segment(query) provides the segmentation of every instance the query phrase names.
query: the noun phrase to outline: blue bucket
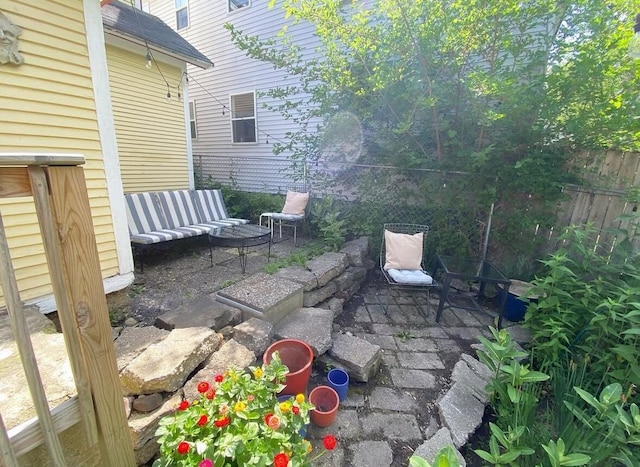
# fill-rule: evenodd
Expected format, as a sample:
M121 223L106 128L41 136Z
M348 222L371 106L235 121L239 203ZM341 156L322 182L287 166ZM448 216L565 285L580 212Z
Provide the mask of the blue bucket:
M503 317L512 322L518 322L523 320L528 306L530 302L537 302L538 297L530 294L526 296L526 292L534 286L530 283L512 279L508 294L505 303ZM504 293L504 289L498 286L497 303L501 303Z

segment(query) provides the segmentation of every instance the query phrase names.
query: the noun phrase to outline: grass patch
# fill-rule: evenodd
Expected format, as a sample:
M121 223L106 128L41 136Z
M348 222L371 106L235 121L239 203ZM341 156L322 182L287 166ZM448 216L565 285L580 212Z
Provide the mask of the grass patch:
M276 260L265 265L263 271L269 274L273 274L283 268L294 265L298 265L306 268L306 262L309 260L319 256L329 250L325 245L318 243L309 243L299 248L299 250L285 257Z

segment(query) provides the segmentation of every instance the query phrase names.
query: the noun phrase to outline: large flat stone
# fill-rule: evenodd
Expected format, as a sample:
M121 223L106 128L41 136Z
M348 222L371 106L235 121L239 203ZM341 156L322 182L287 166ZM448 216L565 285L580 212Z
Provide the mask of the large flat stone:
M164 339L169 333L169 331L150 326L142 327L125 327L114 342L118 371L122 371L128 364L148 347Z
M386 387L381 387L379 386L374 388L369 397L369 405L371 409L378 410L400 411L401 412L416 413L419 409L416 399L410 394L402 390Z
M241 322L241 311L235 308L220 302L216 300L216 294L210 294L185 304L163 314L156 319L155 325L160 328L168 330L172 330L176 328L201 327L207 327L212 329L218 331L228 325L232 326Z
M427 440L416 449L414 454L423 458L431 464L433 463L435 457L439 450L447 446L452 446L453 442L449 428L443 427L435 433L432 437ZM460 452L454 448L455 450L456 456L461 467L466 467L466 461Z
M353 458L352 467L387 467L391 465L393 461L393 451L387 442L383 441L363 441L349 446L349 449L352 453Z
M365 416L362 421L363 431L366 435L382 435L383 439L388 439L404 441L409 441L423 438L415 416L408 414L374 412Z
M362 282L367 274L367 269L363 267L349 267L340 275L333 280L336 285L336 290L339 294L339 292L348 291L355 285L359 288Z
M451 378L452 382L464 384L469 392L473 394L476 398L484 404L488 403L488 395L486 389L485 390L488 381L477 375L469 366L465 361L461 360L456 363L452 372Z
M472 392L468 389L464 383L459 382L454 384L442 398L437 402L437 406L441 421L444 425L450 429L455 448L459 448L467 443L469 438L481 423L484 414L485 404L478 400Z
M181 400L180 394L174 394L169 398L157 409L152 412L146 413L132 413L128 421L129 429L133 443L137 466L149 461L159 450L159 445L155 436L155 431L157 430L160 419L176 410Z
M312 348L316 357L325 353L332 345L332 335L333 311L319 308L302 308L291 313L279 323L274 332L276 339L296 339L301 340L309 344Z
M351 266L358 266L360 267L365 265L365 260L367 259L369 250L369 237L363 236L345 243L341 248L340 253L344 253L347 257Z
M350 261L345 253L329 252L306 262L306 266L316 277L318 282L318 286L322 287L328 283L329 281L338 276L346 269Z
M332 334L333 344L328 353L335 360L349 373L351 380L362 382L367 382L376 374L379 369L381 358L381 350L379 346L370 343L363 339L345 334L339 333Z
M217 295L217 300L229 305L241 309L243 320L254 317L268 321L275 324L294 310L302 307L303 299L303 285L283 278L262 273L258 273L219 291Z
M13 339L5 342L0 342L0 406L3 419L7 428L11 428L36 416L35 410L16 343ZM38 332L31 335L31 339L43 385L46 390L47 400L52 407L56 406L70 398L77 393L68 357L63 335L59 333L50 334Z
M337 289L335 282L329 282L329 283L321 287L304 293L303 300L303 306L308 307L312 307L327 299L332 296L336 293Z
M273 325L267 321L261 320L257 318L250 318L250 319L234 327L233 339L253 352L257 356L261 356L264 352L271 342L273 335Z
M242 370L255 363L256 358L253 352L232 339L223 344L219 350L210 355L204 367L193 376L184 386L183 390L185 398L191 401L199 397L197 390L198 383L202 381L212 382L216 374L222 374L228 369L234 368L240 370Z
M175 392L183 385L190 373L218 348L222 340L222 336L207 328L185 328L172 330L165 339L152 345L130 362L128 366L121 372L120 377L125 395L150 394L156 392Z
M318 287L318 281L316 275L308 269L299 265L294 265L278 270L275 275L277 276L303 285L303 290L306 292L314 289Z

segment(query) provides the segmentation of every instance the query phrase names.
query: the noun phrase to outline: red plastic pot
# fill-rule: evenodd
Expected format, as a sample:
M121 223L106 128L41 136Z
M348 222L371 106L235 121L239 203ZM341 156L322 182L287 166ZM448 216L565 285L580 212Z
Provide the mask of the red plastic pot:
M275 342L267 348L263 356L263 361L268 365L274 352L278 351L281 361L289 370L286 376L285 387L279 394L284 395L295 395L299 393L306 394L308 382L311 374L311 368L314 356L313 351L309 345L303 341L294 339L284 339Z
M319 427L329 427L336 419L339 403L339 397L336 391L332 388L328 386L318 386L313 389L309 395L309 402L315 406L315 409L310 410L310 417L312 422Z

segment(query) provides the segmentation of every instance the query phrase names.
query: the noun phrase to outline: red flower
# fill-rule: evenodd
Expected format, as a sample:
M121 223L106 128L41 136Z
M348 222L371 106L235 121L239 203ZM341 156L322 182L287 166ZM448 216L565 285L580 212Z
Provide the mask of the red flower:
M190 447L189 443L182 441L184 442L180 442L177 448L177 452L184 455L185 454L187 454L190 448Z
M225 418L218 419L214 422L215 426L219 428L222 428L226 426L230 423L230 418L228 417L223 417Z
M214 378L215 382L220 383L223 381L224 377L222 374L216 374Z
M190 405L188 401L186 400L182 400L178 407L178 410L182 411L187 409Z
M216 394L215 389L211 388L205 393L205 397L210 400L214 399L215 395Z
M332 450L336 447L337 441L335 437L331 435L328 435L323 438L323 442L324 446L327 450Z
M293 414L298 415L300 411L298 407L297 406L293 406L291 410L292 410Z
M210 388L210 387L209 383L203 381L198 384L197 389L199 393L206 393Z
M207 424L208 420L208 419L207 415L201 415L197 422L197 425L201 426L205 426Z
M269 421L273 415L274 414L270 413L264 416L264 420L267 425L269 424Z
M274 457L274 467L287 467L289 460L288 456L284 453L280 453L275 456Z

